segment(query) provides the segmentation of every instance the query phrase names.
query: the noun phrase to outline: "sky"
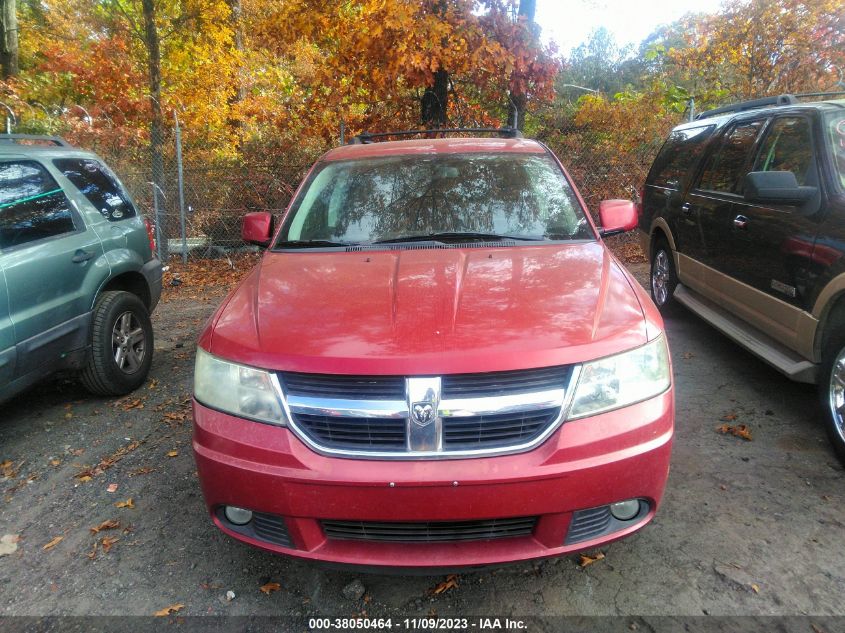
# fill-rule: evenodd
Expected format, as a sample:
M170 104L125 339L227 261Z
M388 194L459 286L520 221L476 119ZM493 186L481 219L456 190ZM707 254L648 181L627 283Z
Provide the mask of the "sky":
M659 25L669 23L689 12L712 12L718 9L721 0L664 0L663 2L648 0L537 0L535 20L542 28L541 33L543 40L556 42L560 53L568 55L571 49L587 39L592 31L603 26L612 33L621 47L631 43L637 45Z

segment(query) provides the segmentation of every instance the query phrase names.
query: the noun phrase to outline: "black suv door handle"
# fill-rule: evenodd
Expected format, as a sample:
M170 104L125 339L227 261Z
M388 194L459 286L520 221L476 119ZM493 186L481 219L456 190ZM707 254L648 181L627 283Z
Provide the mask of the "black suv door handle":
M688 203L684 203L680 208L682 212L686 215L690 214L692 209L691 210L691 205Z
M72 259L72 263L81 263L89 260L94 257L95 253L87 251L83 249L77 249Z
M734 226L739 229L745 230L748 226L749 220L746 216L742 215L737 215L733 221Z

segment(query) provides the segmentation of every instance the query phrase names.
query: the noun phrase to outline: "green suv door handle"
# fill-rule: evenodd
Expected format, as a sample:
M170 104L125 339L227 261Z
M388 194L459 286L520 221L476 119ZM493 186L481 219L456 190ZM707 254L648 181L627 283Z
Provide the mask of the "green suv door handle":
M72 263L81 263L89 260L94 257L95 253L81 249L77 249L72 259Z

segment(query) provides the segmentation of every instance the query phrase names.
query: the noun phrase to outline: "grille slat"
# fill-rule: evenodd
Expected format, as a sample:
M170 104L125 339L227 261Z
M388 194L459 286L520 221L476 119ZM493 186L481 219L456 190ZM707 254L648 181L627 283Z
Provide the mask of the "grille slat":
M612 518L610 511L609 506L604 506L596 508L578 511L574 513L566 539L566 543L571 543L586 540L600 535L604 533Z
M405 448L405 421L401 419L379 418L340 418L299 413L295 416L298 424L314 440L333 447L363 448L372 447L382 450L401 450Z
M405 396L404 376L356 376L297 373L287 372L281 375L287 394L302 396L361 399L390 399L403 400Z
M474 374L459 374L442 376L442 398L464 398L487 397L506 395L565 388L571 369L567 367L553 367L546 368Z
M327 537L335 539L414 543L487 540L531 535L538 517L519 517L502 519L455 522L372 522L325 520L322 524Z
M559 407L535 412L497 414L457 418L443 417L443 445L447 450L485 448L505 442L521 444L529 441L544 431L558 417Z

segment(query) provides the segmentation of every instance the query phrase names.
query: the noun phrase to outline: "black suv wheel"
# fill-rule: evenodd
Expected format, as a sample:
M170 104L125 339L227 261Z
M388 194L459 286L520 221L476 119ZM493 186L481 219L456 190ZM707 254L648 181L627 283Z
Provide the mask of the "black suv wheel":
M671 250L665 240L661 238L656 242L653 252L651 261L650 284L652 298L657 307L662 311L672 303L672 297L678 282Z
M822 365L822 372L819 382L822 409L828 434L840 461L845 462L845 334L839 334L828 347L828 351Z
M101 294L96 301L93 312L91 348L86 366L80 374L81 383L91 392L100 395L120 395L131 392L143 384L151 366L153 347L153 332L149 314L145 305L138 297L128 292L110 291Z

